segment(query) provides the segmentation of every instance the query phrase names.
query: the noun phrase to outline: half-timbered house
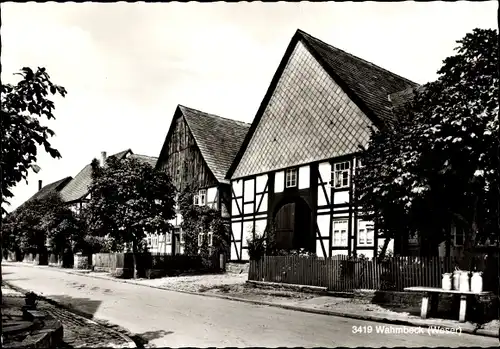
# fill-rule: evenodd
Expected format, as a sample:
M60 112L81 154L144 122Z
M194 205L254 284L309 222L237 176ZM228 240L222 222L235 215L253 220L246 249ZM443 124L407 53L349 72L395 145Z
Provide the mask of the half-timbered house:
M231 260L248 260L247 239L256 234L261 234L273 223L276 246L285 249L304 249L315 253L320 257L329 257L340 254L374 256L383 239L376 231L373 223L365 219L354 198L352 177L360 164L356 158L361 146L366 146L370 137L370 129L383 127L396 118L390 96L396 92L398 97L406 95L398 92L416 88L418 84L323 42L298 29L292 39L270 85L247 135L227 175L231 182L232 203L231 220L232 233Z
M225 176L235 157L250 126L249 124L207 113L180 105L178 105L173 116L171 124L157 162L157 167L166 171L169 175L178 192L182 192L188 185L198 187L199 191L194 196L194 205L204 206L208 205L220 211L222 217L229 220L231 195L230 190L230 183ZM171 222L174 227L173 233L167 232L150 238L166 241L164 250L151 245L150 251L176 254L183 253L184 238L181 229L182 217L177 207L176 217ZM208 242L212 241L208 236Z
M61 199L77 214L87 203L90 199L89 187L92 181L92 167L90 162L60 191ZM122 160L130 157L149 164L153 167L156 165L156 158L144 155L134 154L131 149L128 149L109 156ZM108 158L106 152L101 152L101 156L99 159L100 166L104 166L106 159Z

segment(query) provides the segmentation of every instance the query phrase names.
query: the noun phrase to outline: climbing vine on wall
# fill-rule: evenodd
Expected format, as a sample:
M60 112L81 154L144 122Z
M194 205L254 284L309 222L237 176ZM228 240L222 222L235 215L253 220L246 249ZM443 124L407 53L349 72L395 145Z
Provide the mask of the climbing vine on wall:
M195 255L200 254L204 259L208 259L215 254L226 253L228 248L229 230L228 226L221 217L219 210L208 206L200 206L194 205L194 196L199 192L199 186L195 183L191 183L184 188L179 194L178 203L180 213L182 217L181 229L184 235L185 246L184 244L185 253L189 255ZM212 246L209 246L209 233L212 237ZM199 235L202 234L202 243L199 247Z

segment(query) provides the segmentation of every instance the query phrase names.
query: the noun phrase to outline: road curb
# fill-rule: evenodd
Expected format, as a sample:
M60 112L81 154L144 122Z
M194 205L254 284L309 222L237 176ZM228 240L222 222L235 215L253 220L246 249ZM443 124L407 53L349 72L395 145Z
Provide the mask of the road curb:
M41 300L45 301L50 304L54 305L63 309L69 312L78 318L86 319L87 320L91 320L100 326L105 327L109 331L114 333L121 337L127 344L126 348L137 348L136 343L132 339L120 332L116 330L111 328L100 320L96 319L90 314L74 309L63 304L51 298L41 295L37 293L37 295ZM29 291L12 284L8 281L3 280L1 281L11 288L21 293L25 294Z
M89 275L85 273L71 270L64 270L55 268L50 269L61 272L93 278L102 279L141 286L163 290L200 296L229 300L258 305L275 307L290 310L332 316L348 318L360 320L377 322L396 325L419 327L426 324L417 321L393 319L368 315L352 314L319 309L309 308L262 301L248 299L229 296L188 291L169 288L151 285L143 284L132 280L111 278L97 275ZM498 330L491 330L476 329L472 330L467 328L463 328L462 333L474 335L478 335L488 337L498 338ZM452 327L445 325L439 325L440 328L456 331L456 327ZM43 267L45 266L27 265L33 267ZM14 266L19 264L10 264Z

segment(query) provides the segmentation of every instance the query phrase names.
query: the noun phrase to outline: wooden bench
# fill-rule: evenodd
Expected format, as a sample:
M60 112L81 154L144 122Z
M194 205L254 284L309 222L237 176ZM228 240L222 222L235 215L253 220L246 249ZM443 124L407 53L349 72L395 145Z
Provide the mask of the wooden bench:
M460 303L459 318L459 322L465 322L466 309L467 299L468 296L482 296L492 294L488 291L484 291L479 293L471 292L466 292L458 290L445 290L441 288L427 287L408 287L403 289L404 291L417 292L423 292L424 294L422 298L421 309L421 318L426 319L428 314L429 306L429 297L431 301L430 304L430 312L437 310L438 300L439 293L456 294L460 295Z

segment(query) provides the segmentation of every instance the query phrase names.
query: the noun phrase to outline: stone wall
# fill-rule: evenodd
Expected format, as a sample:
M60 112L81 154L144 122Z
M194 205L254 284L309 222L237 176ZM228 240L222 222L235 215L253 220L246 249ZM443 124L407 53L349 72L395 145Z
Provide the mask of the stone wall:
M80 253L78 253L74 255L74 269L80 269L87 270L91 269L91 258L89 255L85 255Z

